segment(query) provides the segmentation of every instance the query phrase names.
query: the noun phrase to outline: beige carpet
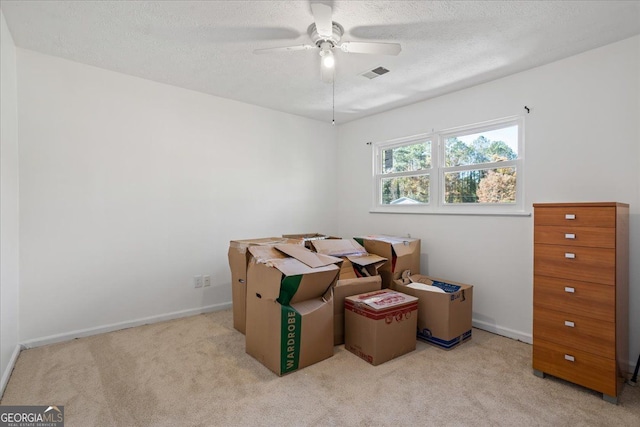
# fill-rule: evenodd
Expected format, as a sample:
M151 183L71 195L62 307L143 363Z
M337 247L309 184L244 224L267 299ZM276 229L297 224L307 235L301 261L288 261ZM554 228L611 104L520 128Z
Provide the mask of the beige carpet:
M472 341L448 352L419 342L416 351L376 367L369 365L338 345L332 358L284 377L278 377L244 352L244 336L233 329L231 310L144 326L24 351L20 355L1 402L6 405L65 405L66 426L389 426L430 425L487 426L640 426L640 387L625 386L618 406L603 401L598 393L552 378L539 379L531 373L531 345L474 329Z

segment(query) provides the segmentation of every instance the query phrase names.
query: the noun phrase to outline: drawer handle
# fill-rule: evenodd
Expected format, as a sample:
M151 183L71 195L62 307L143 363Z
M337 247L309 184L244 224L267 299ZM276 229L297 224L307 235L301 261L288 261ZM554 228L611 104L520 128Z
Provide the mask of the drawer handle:
M565 253L565 258L570 259L575 259L575 257L576 257L574 253Z
M564 321L564 325L568 327L572 327L571 328L575 327L575 323L571 321Z
M564 357L564 359L568 361L573 362L575 361L575 357L567 354L565 354Z
M565 287L564 290L567 293L575 293L575 288L571 287Z
M576 215L574 214L565 214L565 219L568 220L574 220L576 219Z
M576 238L575 234L567 233L565 235L565 239L574 239Z

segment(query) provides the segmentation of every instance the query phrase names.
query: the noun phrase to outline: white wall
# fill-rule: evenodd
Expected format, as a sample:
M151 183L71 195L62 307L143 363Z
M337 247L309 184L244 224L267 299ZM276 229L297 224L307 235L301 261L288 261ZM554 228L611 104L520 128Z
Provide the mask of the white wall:
M367 143L524 113L524 104L533 109L526 117L526 207L538 202L585 201L619 201L631 204L630 358L634 363L640 348L640 266L635 260L640 252L640 76L640 37L624 41L493 82L340 126L337 131L327 124L172 87L18 49L18 102L20 145L20 342L40 343L132 324L142 319L191 313L226 306L231 299L226 254L228 239L316 231L346 236L368 233L409 234L422 239L423 273L475 284L474 321L477 326L530 342L532 303L532 217L505 217L369 214L371 159ZM191 284L194 274L211 274L213 287L196 291ZM5 124L3 115L3 198L4 194ZM3 68L3 104L12 100L4 92L5 73Z
M525 105L531 108L531 114L525 114L525 174L525 206L531 211L533 202L614 201L630 203L631 219L630 254L631 258L630 307L630 359L634 364L640 349L640 244L640 132L638 124L640 116L640 37L634 37L602 48L482 85L343 125L339 129L339 180L350 184L339 187L339 198L349 202L339 205L339 235L354 235L365 233L409 234L422 239L422 273L474 284L474 323L479 327L530 342L532 327L532 217L505 217L369 214L372 170L371 149L366 143L455 127L523 113Z
M230 306L231 294L227 257L228 240L304 232L337 232L335 187L336 130L329 124L239 103L18 49L20 158L20 342L36 344L120 327L142 319ZM193 289L193 275L211 274L212 288Z
M16 67L16 49L11 35L8 30L3 13L0 10L0 91L2 95L0 101L0 157L1 161L0 172L0 396L1 396L9 376L14 360L19 352L18 341L18 277L19 272L18 249L18 143L17 98Z

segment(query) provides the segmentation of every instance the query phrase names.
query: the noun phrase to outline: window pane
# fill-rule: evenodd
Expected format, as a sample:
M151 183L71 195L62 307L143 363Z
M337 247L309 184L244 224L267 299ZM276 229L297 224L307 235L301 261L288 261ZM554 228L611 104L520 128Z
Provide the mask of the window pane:
M518 126L514 125L509 127L467 135L450 137L445 139L445 166L450 167L493 162L504 160L513 160L518 158Z
M516 167L509 167L507 168L483 169L457 172L445 173L445 203L457 204L462 203L515 203L516 199Z
M389 178L387 179L382 179L382 204L388 205L391 204L417 204L429 202L429 174L425 175Z
M415 144L403 146L391 149L384 150L382 158L382 173L389 173L424 170L431 167L431 141L426 141Z

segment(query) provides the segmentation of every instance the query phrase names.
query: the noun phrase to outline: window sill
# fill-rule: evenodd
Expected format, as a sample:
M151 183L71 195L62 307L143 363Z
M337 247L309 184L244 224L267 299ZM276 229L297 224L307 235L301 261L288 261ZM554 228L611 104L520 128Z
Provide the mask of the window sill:
M395 208L371 208L368 213L377 214L399 214L422 215L445 215L468 216L485 216L508 217L531 217L531 212L516 210L496 210L492 209L488 210L479 209L467 210L447 209L437 210L430 210L405 208L401 209Z

